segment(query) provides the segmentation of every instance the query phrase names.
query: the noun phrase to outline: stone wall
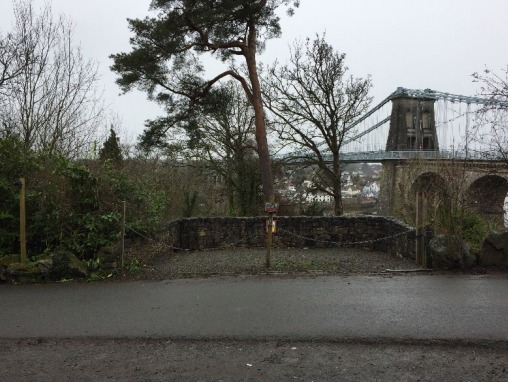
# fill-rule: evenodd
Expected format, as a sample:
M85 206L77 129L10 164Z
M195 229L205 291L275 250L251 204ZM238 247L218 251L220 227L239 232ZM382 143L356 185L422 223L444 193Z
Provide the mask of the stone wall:
M364 248L388 253L399 256L408 257L414 256L414 243L415 233L414 229L390 217L372 216L360 217L276 217L277 225L277 233L274 237L273 244L275 248L292 247L322 248L342 246ZM168 224L165 237L166 243L176 249L193 250L230 247L264 247L266 242L265 223L265 217L249 217L243 218L221 217L213 218L186 218L173 221Z

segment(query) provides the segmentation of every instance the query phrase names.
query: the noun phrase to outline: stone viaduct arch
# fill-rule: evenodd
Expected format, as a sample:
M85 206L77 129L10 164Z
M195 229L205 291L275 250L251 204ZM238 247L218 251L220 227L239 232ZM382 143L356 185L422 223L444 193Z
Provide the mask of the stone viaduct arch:
M508 192L508 177L505 175L491 174L478 177L470 183L466 193L468 207L472 210L486 218L497 223L504 223L504 202Z
M434 214L447 203L458 203L465 208L475 212L499 225L504 224L504 202L508 192L508 166L503 163L494 162L486 163L473 162L469 163L449 161L416 161L406 161L383 163L383 175L380 195L382 212L386 214L405 218L408 221L414 221L416 192L423 191L427 193L429 213Z

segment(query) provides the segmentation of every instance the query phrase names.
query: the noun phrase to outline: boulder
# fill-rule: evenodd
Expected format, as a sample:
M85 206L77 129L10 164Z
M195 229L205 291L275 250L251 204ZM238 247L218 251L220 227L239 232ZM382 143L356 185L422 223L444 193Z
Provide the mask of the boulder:
M117 268L117 263L119 262L121 255L121 247L120 243L115 245L102 247L97 254L97 257L102 265L103 268L110 270Z
M456 236L437 235L429 241L429 254L433 268L461 268L473 266L475 262L475 259L471 252L469 245L460 238Z
M480 255L480 264L486 266L508 266L508 230L503 231L491 231L484 241L481 248Z
M0 282L3 281L8 281L9 277L8 278L8 273L7 271L9 266L14 263L18 263L20 260L20 255L18 254L13 254L9 255L6 255L0 258Z
M52 254L42 257L35 261L31 261L19 262L19 255L15 255L5 256L0 259L0 280L4 281L19 282L23 283L30 282L40 282L50 280L56 280L64 278L83 277L87 277L87 271L86 264L80 260L73 254L67 251L57 251Z
M50 272L54 278L81 277L87 277L87 268L85 263L77 258L74 254L68 251L59 250L48 256L51 261L51 265Z
M7 267L11 264L14 263L18 263L20 260L20 255L18 254L13 254L9 255L6 255L0 258L0 266L4 266Z
M36 262L30 262L28 261L23 263L19 262L15 263L11 263L8 267L6 271L6 280L18 282L23 283L40 282L46 280L48 272L42 274L39 270Z
M100 248L98 253L97 254L97 258L99 258L102 263L116 262L119 258L121 254L121 247L118 245L113 245L111 246L107 246Z

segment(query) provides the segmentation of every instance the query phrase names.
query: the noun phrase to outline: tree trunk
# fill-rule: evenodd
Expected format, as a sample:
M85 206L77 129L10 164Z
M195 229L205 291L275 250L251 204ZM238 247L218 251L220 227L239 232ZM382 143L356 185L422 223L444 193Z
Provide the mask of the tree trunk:
M342 173L340 164L339 153L338 148L334 147L335 151L333 154L333 174L334 176L332 182L333 186L334 208L334 215L339 216L343 214L343 208L341 187L342 187L341 173Z
M252 103L255 115L255 119L257 150L260 163L261 178L264 198L264 202L270 202L270 197L274 196L274 189L270 155L268 147L266 126L260 84L257 70L256 57L256 30L255 23L251 22L249 26L248 46L248 50L245 56L250 80L252 87Z
M342 195L340 187L336 193L334 189L334 214L337 216L339 216L343 214L343 210Z

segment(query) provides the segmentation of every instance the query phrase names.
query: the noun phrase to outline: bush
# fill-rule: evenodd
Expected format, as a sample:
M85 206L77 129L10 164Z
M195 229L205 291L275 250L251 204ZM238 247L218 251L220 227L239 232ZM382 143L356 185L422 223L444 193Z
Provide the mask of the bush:
M325 207L323 204L316 201L314 201L307 205L307 207L302 208L300 214L303 216L323 216L325 211Z
M462 230L463 238L472 248L473 252L477 253L480 249L485 238L490 230L489 226L481 216L473 212L465 210L464 213L462 223Z
M10 135L0 138L0 200L0 256L11 253L19 253L19 189L20 187L19 178L32 171L37 168L38 163L38 159L35 154L30 151L25 151L21 143L17 137Z
M14 137L0 138L0 158L2 165L0 172L0 192L2 196L0 203L0 255L19 252L19 187L17 183L20 177L25 177L27 184L26 202L27 208L27 245L28 255L32 258L42 253L57 249L74 253L81 259L93 259L101 247L113 244L119 239L122 202L127 201L127 223L137 231L149 235L154 232L165 215L166 205L166 193L157 182L150 182L129 172L110 161L71 161L60 156L47 156L24 150L19 140Z
M485 238L489 231L489 226L481 216L474 212L464 209L463 210L457 209L453 211L451 219L448 218L444 212L441 212L440 219L440 224L445 229L437 230L439 231L453 235L459 235L471 248L474 253L478 252Z

